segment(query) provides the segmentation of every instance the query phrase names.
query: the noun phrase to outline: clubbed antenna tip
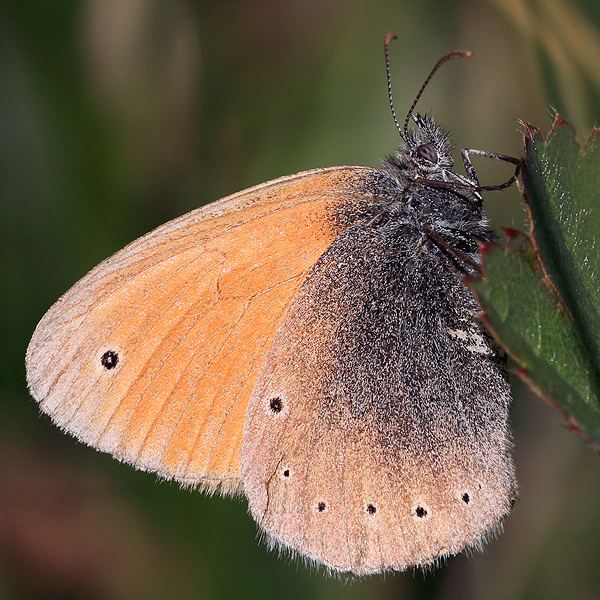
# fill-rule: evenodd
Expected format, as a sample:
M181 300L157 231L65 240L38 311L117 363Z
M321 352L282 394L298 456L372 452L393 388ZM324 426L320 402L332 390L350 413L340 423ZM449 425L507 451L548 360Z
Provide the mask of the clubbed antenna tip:
M447 61L455 58L468 57L472 56L471 51L461 50L457 50L444 55L436 64L421 87L412 104L407 114L403 128L400 127L396 114L393 102L390 68L389 51L389 46L390 42L398 37L395 33L390 32L386 36L384 42L389 101L393 118L401 138L405 141L408 134L408 123L416 105L426 87L437 70Z

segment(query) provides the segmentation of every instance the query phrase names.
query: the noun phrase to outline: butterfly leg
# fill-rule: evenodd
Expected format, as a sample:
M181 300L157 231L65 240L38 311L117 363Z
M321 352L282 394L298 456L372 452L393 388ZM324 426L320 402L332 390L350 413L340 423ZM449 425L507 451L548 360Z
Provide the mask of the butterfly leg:
M483 200L480 194L481 191L491 191L500 190L509 187L515 182L521 171L522 167L522 160L517 158L495 153L473 149L462 149L461 152L464 166L468 176L469 183L460 183L456 181L445 181L431 180L420 177L415 178L416 183L434 187L468 191L475 196L475 200L478 206L482 205ZM470 154L491 158L508 162L516 165L515 171L512 177L504 183L497 185L483 186L479 185L478 177L470 159Z
M444 250L456 258L461 263L469 267L480 276L483 276L482 270L480 265L472 260L463 253L456 249L433 230L430 223L424 223L423 228L425 233L440 249Z
M516 180L521 170L522 160L520 159L496 153L473 149L462 149L461 152L464 166L469 178L476 183L476 191L490 191L503 189L513 184ZM477 175L470 158L471 154L495 159L511 163L516 165L515 171L512 177L502 184L489 186L480 186Z

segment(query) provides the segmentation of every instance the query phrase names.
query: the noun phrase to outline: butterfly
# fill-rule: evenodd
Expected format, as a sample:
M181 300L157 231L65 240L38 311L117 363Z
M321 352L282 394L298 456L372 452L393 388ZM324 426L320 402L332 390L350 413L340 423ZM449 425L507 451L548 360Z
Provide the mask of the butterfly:
M58 426L93 447L141 469L210 493L245 494L251 513L269 543L335 572L362 575L425 565L482 542L510 510L517 493L507 421L510 394L504 359L476 318L479 307L462 279L479 275L479 243L495 240L482 207L481 191L509 186L518 176L518 159L474 150L462 150L466 176L454 172L449 134L429 115L414 113L415 105L435 71L448 59L471 54L460 50L442 57L428 76L400 128L392 102L388 47L392 34L385 41L390 106L402 143L379 169L356 166L320 168L267 182L190 212L141 237L93 269L54 304L38 324L26 353L29 391ZM480 186L469 155L478 154L517 164L515 175L502 186Z

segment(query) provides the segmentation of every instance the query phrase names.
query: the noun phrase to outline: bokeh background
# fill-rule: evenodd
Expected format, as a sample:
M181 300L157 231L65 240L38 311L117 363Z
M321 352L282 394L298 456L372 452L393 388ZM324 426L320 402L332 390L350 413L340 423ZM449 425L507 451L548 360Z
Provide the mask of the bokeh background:
M257 183L301 170L340 164L376 165L398 142L388 106L382 43L387 30L399 34L390 56L397 113L404 114L430 68L441 55L458 47L473 50L473 59L449 62L437 75L419 103L420 111L431 110L453 133L457 145L519 155L522 119L547 131L554 108L576 126L583 141L600 113L600 4L595 0L46 0L0 0L0 599L172 599L289 598L307 599L530 598L600 598L600 458L562 427L556 415L515 381L512 420L521 497L502 534L482 554L458 556L425 577L420 571L343 583L309 571L301 564L279 559L256 541L256 529L243 501L205 497L126 466L67 437L42 416L25 388L24 356L29 337L46 309L94 265L149 229L198 206ZM525 227L525 214L515 189L487 195L487 207L494 226ZM510 166L478 158L476 165L483 183L497 183L510 177Z

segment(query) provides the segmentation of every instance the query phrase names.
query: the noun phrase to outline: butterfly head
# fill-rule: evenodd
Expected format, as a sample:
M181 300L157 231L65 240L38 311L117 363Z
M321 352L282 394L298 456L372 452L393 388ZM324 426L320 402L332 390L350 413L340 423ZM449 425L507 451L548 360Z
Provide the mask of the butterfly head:
M454 163L451 153L453 145L448 133L430 114L422 115L418 114L412 115L416 127L407 131L402 143L394 154L388 157L386 162L391 166L400 169L403 175L411 174L413 178L418 177L430 179L448 180L448 175L452 170Z

